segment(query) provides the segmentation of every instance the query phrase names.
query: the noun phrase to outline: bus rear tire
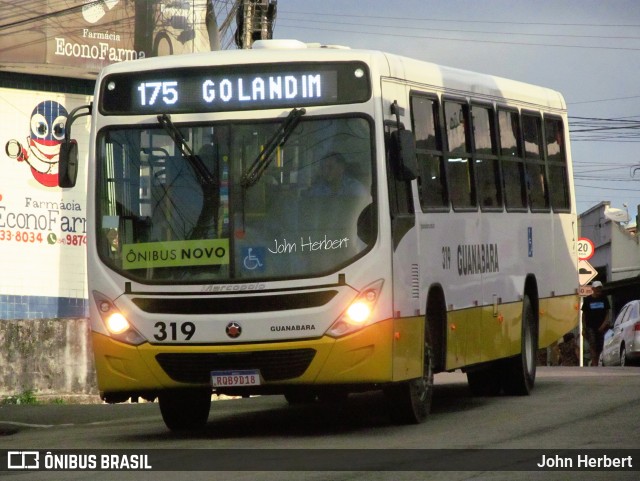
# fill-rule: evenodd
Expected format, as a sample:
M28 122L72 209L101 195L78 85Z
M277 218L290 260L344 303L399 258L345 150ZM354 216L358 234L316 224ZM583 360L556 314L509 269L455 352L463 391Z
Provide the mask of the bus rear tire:
M525 296L523 300L522 326L521 343L521 354L505 361L503 376L503 387L506 395L528 395L534 387L536 372L536 355L538 340L538 327L534 311L528 296Z
M423 376L419 378L394 384L384 389L384 393L389 405L391 420L397 424L419 424L425 421L430 411L432 401L434 386L433 353L429 344L425 344L425 348Z
M182 389L178 390L169 390L161 392L158 397L161 414L167 428L173 431L181 431L197 429L204 426L207 422L211 405L211 391L208 389Z

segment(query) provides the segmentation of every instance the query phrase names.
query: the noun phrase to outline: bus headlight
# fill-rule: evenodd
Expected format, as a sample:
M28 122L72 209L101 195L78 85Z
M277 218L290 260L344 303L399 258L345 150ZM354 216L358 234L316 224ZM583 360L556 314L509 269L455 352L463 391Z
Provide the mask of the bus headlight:
M131 327L129 323L121 313L117 312L112 314L107 317L106 322L106 326L108 331L112 334L118 335L123 333Z
M121 312L117 308L109 298L99 292L93 291L94 300L96 302L99 314L107 330L111 337L126 344L135 345L141 344L147 340L135 329Z
M359 295L355 298L343 313L328 330L327 334L333 337L339 337L357 331L369 323L380 295L384 281L381 279L371 284L362 290Z

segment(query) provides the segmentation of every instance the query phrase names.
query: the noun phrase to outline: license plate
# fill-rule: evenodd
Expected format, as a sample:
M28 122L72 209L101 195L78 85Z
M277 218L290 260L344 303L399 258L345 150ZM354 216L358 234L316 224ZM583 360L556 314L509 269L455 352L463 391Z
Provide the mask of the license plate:
M257 386L261 384L260 379L260 373L258 369L254 370L221 371L211 371L211 381L212 387L234 387L253 386Z

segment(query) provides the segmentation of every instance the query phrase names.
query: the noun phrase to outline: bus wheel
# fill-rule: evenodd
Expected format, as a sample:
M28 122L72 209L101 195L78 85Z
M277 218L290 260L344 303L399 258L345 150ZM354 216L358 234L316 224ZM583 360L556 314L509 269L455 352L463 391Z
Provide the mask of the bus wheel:
M418 424L424 422L430 411L434 387L433 356L433 352L429 344L425 344L425 359L422 377L392 385L384 389L385 396L389 404L391 418L395 424Z
M161 414L166 426L173 431L179 431L195 429L204 426L207 422L211 405L211 391L208 389L183 389L179 390L169 390L161 392L158 397Z
M521 341L521 354L505 361L503 376L503 385L505 393L509 395L528 395L534 386L536 371L536 353L538 341L537 334L537 324L532 306L528 296L525 296L523 300L522 328Z

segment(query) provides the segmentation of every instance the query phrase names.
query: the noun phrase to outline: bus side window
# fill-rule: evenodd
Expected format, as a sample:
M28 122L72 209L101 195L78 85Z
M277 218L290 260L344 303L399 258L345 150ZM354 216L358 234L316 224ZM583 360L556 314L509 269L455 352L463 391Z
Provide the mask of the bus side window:
M542 131L541 116L532 114L523 114L522 119L526 170L530 207L532 211L549 211L549 200L547 186L546 172L542 148Z
M545 130L545 150L547 162L549 179L549 194L552 207L554 211L562 211L566 212L570 210L570 200L569 183L567 171L563 124L561 119L545 118L544 124Z
M444 103L445 125L446 136L448 145L447 160L447 175L449 183L449 195L454 210L462 210L475 209L477 205L476 200L469 135L469 122L468 107L462 103L448 101Z
M448 198L444 162L439 132L439 109L437 100L419 95L412 95L411 102L412 127L416 140L416 146L419 174L418 180L420 201L423 211L448 209Z
M495 126L492 108L477 106L472 106L472 119L474 150L473 154L475 174L476 174L479 204L482 210L502 210L502 194L499 164L495 142Z
M498 110L499 145L499 152L503 178L505 202L508 211L523 210L527 209L527 193L525 184L524 167L524 162L521 156L519 116L516 111L504 110Z

